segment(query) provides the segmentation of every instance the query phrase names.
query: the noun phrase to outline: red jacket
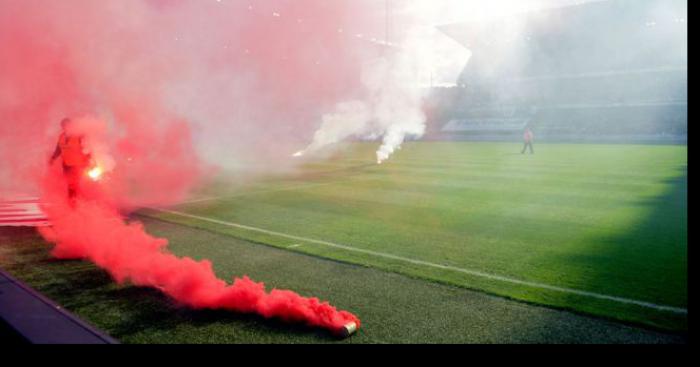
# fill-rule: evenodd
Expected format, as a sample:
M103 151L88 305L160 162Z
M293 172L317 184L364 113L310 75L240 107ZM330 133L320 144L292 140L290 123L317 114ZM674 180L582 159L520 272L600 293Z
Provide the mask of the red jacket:
M65 132L60 135L54 156L55 159L60 154L65 166L75 167L88 166L90 157L83 152L82 137L80 136L68 136Z

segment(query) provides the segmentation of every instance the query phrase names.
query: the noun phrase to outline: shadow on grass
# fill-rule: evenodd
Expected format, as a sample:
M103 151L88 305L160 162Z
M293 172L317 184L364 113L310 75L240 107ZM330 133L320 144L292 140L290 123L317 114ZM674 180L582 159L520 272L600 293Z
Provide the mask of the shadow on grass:
M594 269L582 278L585 288L601 293L657 304L687 308L687 165L682 165L676 176L663 182L668 188L665 193L657 197L632 203L646 212L645 218L629 229L615 236L592 238L587 241L596 245L596 249L584 254L564 256L559 262L588 265L587 269ZM594 308L601 307L607 309L609 318L644 324L655 329L670 330L687 335L687 314L664 311L634 305L622 304L613 305L608 302L590 300ZM580 304L581 299L574 296L567 296L568 302ZM604 285L605 289L596 289Z

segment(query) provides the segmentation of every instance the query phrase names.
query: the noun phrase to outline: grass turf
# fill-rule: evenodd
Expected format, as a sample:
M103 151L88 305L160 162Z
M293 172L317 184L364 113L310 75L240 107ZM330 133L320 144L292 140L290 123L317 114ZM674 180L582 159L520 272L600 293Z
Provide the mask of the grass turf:
M230 179L223 179L201 193L202 197L224 197L178 206L175 210L206 217L418 260L528 281L680 308L687 308L687 146L539 144L534 155L520 155L518 144L421 142L408 144L384 165L371 164L376 144L350 144L332 159L308 164L293 174L260 180L253 185L234 185ZM445 269L438 269L375 256L164 213L145 211L147 215L314 255L369 266L530 302L676 331L687 331L687 314L679 314L636 305L509 283Z
M520 148L512 143L409 143L384 165L367 164L373 160L374 144L350 144L334 158L307 164L295 173L244 183L237 177L223 179L200 192L200 197L221 196L225 198L182 205L174 209L198 215L420 260L553 285L680 307L687 306L687 147L679 146L538 145L536 156L512 154ZM682 342L687 328L687 316L470 276L463 273L433 268L153 211L143 211L145 215L186 225L180 226L145 218L147 231L170 239L175 254L212 259L219 277L247 274L270 285L320 297L358 314L366 324L359 335L344 342ZM0 231L0 266L124 342L334 342L325 332L224 312L186 310L154 290L113 284L107 275L86 262L51 260L45 243L32 231ZM580 312L680 332L681 337L646 331L580 315ZM463 289L470 288L533 303L577 311L573 313L541 308ZM318 257L365 265L361 267L325 260ZM439 285L425 279L460 287ZM261 244L285 248L279 250Z
M268 286L293 289L303 294L329 299L339 307L351 310L361 317L364 325L357 334L348 339L338 340L323 330L288 324L255 316L222 311L196 311L178 305L154 289L115 284L105 272L85 261L63 261L52 259L49 254L49 246L30 228L0 228L0 265L76 314L124 343L482 343L686 343L686 336L661 333L542 307L533 306L477 292L408 277L375 269L350 265L252 243L226 235L146 218L144 222L149 233L172 238L170 247L176 254L213 259L217 275L226 279L235 275L248 274L255 279L264 280Z

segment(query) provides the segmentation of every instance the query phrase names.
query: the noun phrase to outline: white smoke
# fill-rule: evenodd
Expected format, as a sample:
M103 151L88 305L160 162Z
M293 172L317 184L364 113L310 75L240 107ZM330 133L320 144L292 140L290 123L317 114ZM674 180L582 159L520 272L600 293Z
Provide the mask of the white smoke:
M397 41L388 44L384 43L385 50L382 57L365 63L363 81L366 91L366 97L360 100L347 101L337 104L334 111L324 116L311 144L305 149L294 155L298 157L351 137L370 140L381 139L381 144L376 153L378 164L385 160L400 147L407 138L419 139L426 131L426 117L421 109L423 97L430 87L449 86L456 84L459 74L470 59L471 52L440 31L438 26L469 20L475 24L499 17L549 5L563 5L583 1L579 0L493 0L489 2L478 0L406 0L391 2L394 14L401 17L391 30ZM515 33L519 31L519 24L510 24L508 28L495 31ZM517 50L505 50L503 55L514 55Z
M371 118L370 110L365 102L357 100L338 103L333 113L327 114L322 117L322 123L319 129L314 134L313 142L303 151L296 154L296 156L301 156L307 151L312 152L330 144L334 144L356 134L367 129Z
M422 137L426 129L426 117L422 109L423 98L429 87L439 85L454 83L469 57L468 51L442 33L435 26L422 24L410 28L406 31L400 45L385 45L385 50L382 56L364 63L362 80L366 97L362 100L345 101L337 104L334 111L322 117L322 123L314 135L312 143L294 156L300 156L352 137L370 140L381 138L381 144L376 153L377 163L381 163L393 154L407 138L416 139Z

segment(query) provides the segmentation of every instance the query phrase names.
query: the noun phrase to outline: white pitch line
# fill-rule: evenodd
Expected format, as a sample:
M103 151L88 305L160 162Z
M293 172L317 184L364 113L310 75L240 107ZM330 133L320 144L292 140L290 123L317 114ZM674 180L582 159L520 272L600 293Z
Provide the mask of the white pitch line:
M642 307L682 314L687 314L687 309L672 306L655 304L648 302L569 288L554 286L542 283L528 281L451 266L432 263L427 261L417 260L395 255L347 246L325 241L302 237L255 227L239 224L171 210L156 208L150 208L150 209L166 213L232 227L239 228L280 237L342 249L405 262L413 264L454 271L470 275L503 282L572 294L587 297L612 301L620 303L637 305Z

